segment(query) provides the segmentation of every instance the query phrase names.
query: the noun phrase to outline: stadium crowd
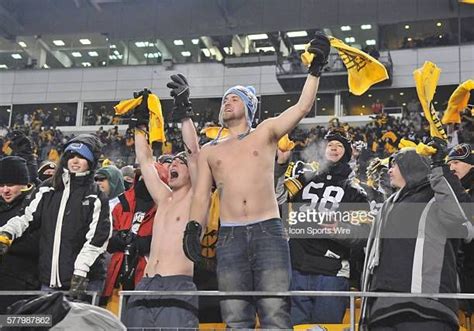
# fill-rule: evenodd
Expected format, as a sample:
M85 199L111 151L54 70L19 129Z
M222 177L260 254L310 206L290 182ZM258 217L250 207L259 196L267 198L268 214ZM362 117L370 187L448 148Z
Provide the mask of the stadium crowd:
M431 126L422 114L412 113L399 118L381 112L373 116L370 123L356 127L334 118L326 125L309 129L295 128L313 106L321 73L329 52L329 40L319 33L311 42L309 51L316 54L309 67L309 74L298 102L277 117L262 122L252 129L258 101L253 87L234 86L224 94L218 123L208 123L195 130L188 82L182 74L172 76L168 86L174 99L173 120L182 125L166 125L156 106L157 97L146 89L117 105L116 114L128 117L129 127L124 134L116 127L107 131L102 128L92 134L66 135L37 114L15 127L2 129L0 169L0 290L69 291L70 298L86 300L86 291L100 291L101 304L117 314L119 290L154 290L169 291L207 289L226 291L279 291L297 290L348 291L351 287L371 292L453 293L474 291L474 257L472 211L474 178L473 119L471 108L462 113L462 122L451 130L448 141L430 135ZM296 325L317 323L334 324L342 322L348 306L347 297L271 297L207 299L209 298L169 296L134 296L128 300L124 320L128 327L170 327L197 328L200 322L224 322L230 328L255 328L257 321L262 329L288 329ZM360 327L372 330L458 330L458 301L390 297L362 301ZM312 224L312 235L291 235L304 230L298 218L312 209L330 218ZM5 313L18 296L0 296L0 312ZM462 301L462 310L472 314L472 303ZM422 143L431 151L426 155L413 146ZM337 217L349 213L349 222ZM350 235L338 235L337 228Z

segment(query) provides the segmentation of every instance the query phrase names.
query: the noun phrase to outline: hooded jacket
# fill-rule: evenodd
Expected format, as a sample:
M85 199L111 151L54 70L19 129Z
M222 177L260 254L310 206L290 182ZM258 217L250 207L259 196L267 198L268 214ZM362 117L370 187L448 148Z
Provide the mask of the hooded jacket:
M132 254L136 263L130 266L131 268L135 267L134 284L138 284L142 277L147 263L146 256L149 254L152 234L153 222L156 211L156 206L154 202L146 188L144 181L139 181L136 175L133 187L119 196L120 203L116 205L112 212L113 220L113 234L107 249L112 255L110 262L107 269L107 275L103 293L103 296L108 297L112 295L113 290L118 284L120 276L123 270L124 259L126 258L123 245L120 240L120 232L124 231L128 232L131 231L133 225L138 226L138 230L134 229L136 236L133 241L134 247Z
M107 166L101 168L97 170L96 174L101 174L107 177L109 183L110 189L110 193L108 194L109 202L109 206L112 211L119 201L117 197L125 191L124 181L123 176L120 170L114 166Z
M383 205L372 227L367 246L367 252L363 270L362 287L363 291L375 291L421 293L458 293L457 259L456 254L462 238L470 239L474 233L464 203L468 201L468 197L462 188L460 182L449 170L446 166L430 169L429 159L418 155L414 149L406 149L397 153L393 158L406 182L406 186L392 195ZM457 302L453 300L414 298L395 298L391 297L372 300L363 300L362 309L362 326L366 322L372 323L402 313L412 313L426 319L441 319L457 325Z
M54 177L46 181L36 189L23 213L10 219L0 230L12 235L14 242L24 234L27 229L39 227L40 238L39 247L39 277L41 283L53 288L64 289L69 288L72 275L74 274L94 280L105 278L105 272L101 255L105 252L112 229L109 213L108 199L99 189L93 178L93 171L88 171L81 173L70 173L66 168L67 158L62 156L59 167ZM73 142L80 142L88 145L95 156L100 152L100 144L95 136L86 134L72 139L65 146Z
M474 293L474 240L469 243L464 243L462 248L463 254L463 260L461 272L461 286L462 292ZM471 204L471 206L474 202L474 168L472 168L461 180L463 187L469 195ZM470 312L474 311L474 302L471 300L468 301Z

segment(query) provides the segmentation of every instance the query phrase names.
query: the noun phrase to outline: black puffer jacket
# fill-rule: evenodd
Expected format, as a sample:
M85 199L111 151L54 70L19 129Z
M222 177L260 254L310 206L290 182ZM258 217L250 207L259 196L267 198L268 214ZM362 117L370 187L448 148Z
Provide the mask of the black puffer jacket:
M39 289L38 270L39 233L38 228L30 227L21 238L14 242L5 256L3 256L0 265L0 290L34 290ZM22 213L24 204L33 191L33 186L30 186L27 190L23 191L12 203L8 204L3 201L0 205L0 226L5 225L9 219Z
M60 160L58 170L53 178L44 182L33 194L30 201L23 214L10 219L0 230L12 234L14 242L24 234L25 230L31 226L36 226L40 227L39 260L39 276L42 284L53 288L68 289L73 274L89 278L90 280L105 279L105 271L103 258L112 230L112 226L109 214L108 198L99 189L93 178L93 171L89 171L82 173L70 173L67 169L67 158L64 154ZM96 137L88 134L84 134L70 140L65 147L74 142L85 143L93 153L96 161L100 152L100 143ZM97 162L89 162L89 168L94 169Z

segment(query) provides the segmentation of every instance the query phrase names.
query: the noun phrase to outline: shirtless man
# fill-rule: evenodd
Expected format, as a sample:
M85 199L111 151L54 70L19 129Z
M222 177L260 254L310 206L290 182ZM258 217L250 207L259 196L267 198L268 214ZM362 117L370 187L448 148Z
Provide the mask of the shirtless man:
M193 280L193 264L185 255L182 247L183 233L189 216L192 194L192 184L195 180L197 169L197 156L199 148L197 135L192 121L186 112L190 110L190 103L185 104L175 98L175 113L181 113L182 133L184 142L188 150L174 156L169 168L169 184L167 185L160 179L154 165L154 161L147 137L144 133L146 128L139 126L135 131L135 146L136 154L146 186L151 196L157 205L157 210L154 220L150 254L143 278L135 290L163 290L176 291L180 290L189 291L196 290ZM198 328L198 296L140 297L135 296L129 299L126 322L128 327L178 327ZM189 88L185 79L182 75L177 76L173 75L172 80L176 82L176 88L187 89L186 101L189 96Z
M200 260L200 250L199 239L206 222L211 187L214 180L220 193L220 216L221 226L216 247L218 284L221 291L288 291L290 284L290 264L288 242L280 217L274 190L274 162L278 140L293 129L311 110L318 89L320 73L327 60L330 48L328 38L322 34L317 34L311 42L309 51L316 55L310 67L308 76L298 102L279 116L262 122L255 130L251 131L251 125L257 106L257 100L252 88L237 86L228 90L224 95L220 112L220 124L229 129L230 135L224 139L218 139L203 147L198 158L198 174L191 206L190 221L186 228L183 244L186 255L193 261ZM255 315L258 314L261 329L291 328L288 299L279 297L242 297L221 300L221 309L225 323L232 328L255 328Z

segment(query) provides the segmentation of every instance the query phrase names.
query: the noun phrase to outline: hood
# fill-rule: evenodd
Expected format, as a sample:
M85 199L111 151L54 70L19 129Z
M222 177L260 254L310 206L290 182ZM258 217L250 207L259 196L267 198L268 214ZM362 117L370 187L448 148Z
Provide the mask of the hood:
M125 190L123 176L120 170L114 166L106 166L108 167L104 167L97 170L96 174L101 174L106 176L109 181L110 189L110 193L108 197L110 199L112 199L123 193Z
M407 188L415 187L427 181L429 175L431 171L430 164L430 159L427 157L419 155L414 148L405 148L394 154L391 158L399 167L401 173L406 182Z
M90 169L93 170L97 164L98 159L100 158L101 152L103 145L98 138L98 137L92 134L81 134L69 140L64 146L64 150L66 150L69 145L73 143L81 143L85 144L89 148L93 155L94 161L91 166L94 166Z

